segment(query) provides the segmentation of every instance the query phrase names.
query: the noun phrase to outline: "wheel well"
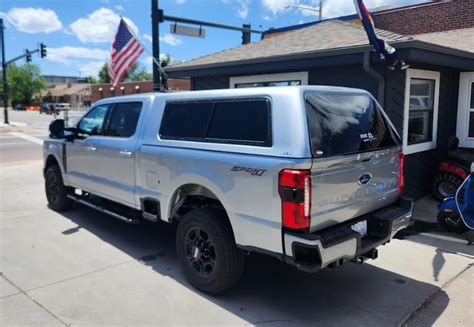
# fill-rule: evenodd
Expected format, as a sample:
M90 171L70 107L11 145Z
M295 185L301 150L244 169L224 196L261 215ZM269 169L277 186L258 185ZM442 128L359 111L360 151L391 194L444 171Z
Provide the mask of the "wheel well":
M223 205L214 193L204 186L196 184L185 184L178 188L174 193L171 199L170 205L169 220L172 222L178 222L181 217L187 212L195 208L211 208L223 210L225 213L225 209ZM228 215L226 214L227 219L228 219Z
M58 165L59 167L59 164L55 157L53 155L49 155L46 161L45 168L44 167L44 172L46 172L48 168L54 165Z

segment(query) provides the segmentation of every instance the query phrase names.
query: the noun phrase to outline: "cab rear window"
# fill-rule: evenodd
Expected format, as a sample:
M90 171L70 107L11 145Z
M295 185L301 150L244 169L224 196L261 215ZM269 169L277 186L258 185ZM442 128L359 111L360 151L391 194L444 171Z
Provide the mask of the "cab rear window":
M319 92L307 92L305 96L306 108L313 157L323 157L374 151L395 146L400 144L397 134L393 131L379 108L369 96L365 94L334 92L323 93Z

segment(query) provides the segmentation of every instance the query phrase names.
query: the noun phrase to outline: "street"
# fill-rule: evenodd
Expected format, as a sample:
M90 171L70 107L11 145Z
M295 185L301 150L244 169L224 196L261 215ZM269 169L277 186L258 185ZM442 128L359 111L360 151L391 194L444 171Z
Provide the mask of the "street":
M444 233L431 223L417 223L411 231L402 233L388 244L379 248L379 259L360 265L350 263L336 269L326 269L316 274L306 274L273 258L255 254L248 256L244 277L237 287L224 295L213 297L198 292L189 285L180 269L175 252L175 227L165 223L129 225L88 208L78 206L72 211L57 213L47 208L42 175L42 140L47 137L51 116L40 115L36 112L10 112L10 121L20 123L16 128L0 129L0 325L203 325L249 325L284 326L288 325L361 326L474 326L474 247L458 235ZM421 220L435 222L432 208L416 210ZM77 112L70 120L77 119Z

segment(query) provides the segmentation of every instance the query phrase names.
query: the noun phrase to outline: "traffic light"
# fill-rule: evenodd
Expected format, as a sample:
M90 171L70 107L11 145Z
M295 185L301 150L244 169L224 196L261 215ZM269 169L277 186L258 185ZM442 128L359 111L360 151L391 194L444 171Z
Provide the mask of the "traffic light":
M26 62L29 63L32 61L31 54L28 50L25 50L26 54Z
M247 31L242 31L242 44L247 44L251 42L251 33ZM250 29L251 27L251 25L249 24L243 24L243 28L246 29Z
M40 44L40 54L41 58L45 58L47 55L47 46L45 44L41 43Z

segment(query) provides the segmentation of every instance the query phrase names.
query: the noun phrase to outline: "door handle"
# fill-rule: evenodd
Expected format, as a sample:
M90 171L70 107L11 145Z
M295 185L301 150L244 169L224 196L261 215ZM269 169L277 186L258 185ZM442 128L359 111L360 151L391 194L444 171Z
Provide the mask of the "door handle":
M97 148L93 146L90 146L86 147L86 150L89 151L96 151L97 149Z
M133 152L127 150L123 150L119 152L119 156L122 157L132 157L133 153Z

